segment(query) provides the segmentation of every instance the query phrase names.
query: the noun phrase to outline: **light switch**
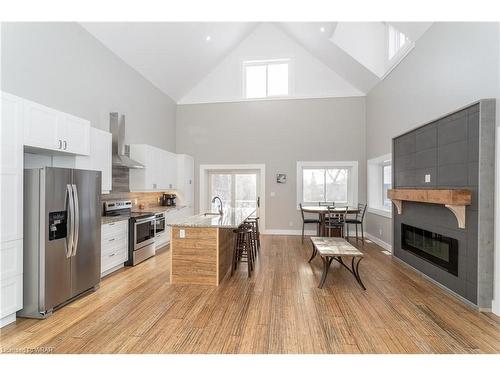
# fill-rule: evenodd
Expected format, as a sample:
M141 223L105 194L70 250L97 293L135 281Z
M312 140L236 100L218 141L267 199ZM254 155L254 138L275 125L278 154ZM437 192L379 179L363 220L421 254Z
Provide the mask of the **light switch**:
M184 229L180 229L179 233L179 237L181 238L185 238L185 231Z
M425 183L430 183L431 181L431 176L430 174L426 174L425 177Z
M270 195L271 197L275 197L276 195L276 193L275 192L271 192Z

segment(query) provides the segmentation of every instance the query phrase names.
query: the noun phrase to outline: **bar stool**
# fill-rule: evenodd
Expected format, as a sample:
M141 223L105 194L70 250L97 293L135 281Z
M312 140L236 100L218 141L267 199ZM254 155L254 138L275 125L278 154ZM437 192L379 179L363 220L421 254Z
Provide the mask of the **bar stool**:
M254 251L253 246L252 236L253 230L251 226L246 224L243 224L232 232L236 234L235 248L234 246L232 263L231 276L233 275L238 266L239 262L247 262L248 270L248 277L251 277L251 273L253 269Z
M256 255L260 252L260 247L261 247L260 243L260 239L259 222L258 224L259 217L250 217L244 222L251 225L253 230L253 239L255 243L254 247L257 250Z

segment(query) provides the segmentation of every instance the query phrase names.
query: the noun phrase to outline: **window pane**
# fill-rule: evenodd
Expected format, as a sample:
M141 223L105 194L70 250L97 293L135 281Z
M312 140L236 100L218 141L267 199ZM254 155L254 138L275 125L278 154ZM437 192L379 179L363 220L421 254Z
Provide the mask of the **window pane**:
M331 201L336 202L347 203L348 199L348 169L342 168L336 168L332 169L326 169L326 201Z
M268 65L268 96L288 95L288 82L289 78L288 73L288 63L284 63L282 64L272 64Z
M250 208L257 209L256 202L257 198L256 193L256 174L235 174L235 206L238 208Z
M316 202L325 201L324 192L324 181L325 169L303 169L303 202Z
M208 198L211 200L214 196L218 196L222 199L224 209L230 208L231 204L231 174L211 174L211 192L212 196ZM211 207L214 212L218 209L218 202L214 203L211 203Z
M245 67L245 76L246 94L246 98L258 98L266 96L266 65L251 65Z
M387 190L391 188L392 180L392 170L391 165L386 165L384 166L383 167L383 188L382 192L383 196L382 199L383 205L389 207L391 206L391 202L389 198L387 198Z
M391 26L389 26L388 31L388 55L389 59L392 59L396 52L396 34L395 29Z

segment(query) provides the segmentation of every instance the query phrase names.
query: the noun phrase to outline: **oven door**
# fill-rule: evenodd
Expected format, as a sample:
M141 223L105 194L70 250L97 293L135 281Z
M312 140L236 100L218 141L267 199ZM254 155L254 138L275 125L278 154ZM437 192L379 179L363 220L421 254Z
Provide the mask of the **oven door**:
M154 217L149 217L151 218L137 220L134 225L134 237L135 241L134 246L134 250L136 250L154 242L155 232L155 221Z
M158 236L164 233L165 233L165 219L164 217L162 218L157 218L155 222L155 232L156 236Z

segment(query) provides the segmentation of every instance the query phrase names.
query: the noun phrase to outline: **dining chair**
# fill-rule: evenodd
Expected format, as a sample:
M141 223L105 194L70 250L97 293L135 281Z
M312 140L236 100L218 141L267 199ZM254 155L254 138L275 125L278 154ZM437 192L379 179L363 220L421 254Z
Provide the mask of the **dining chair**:
M304 241L304 234L305 224L316 224L317 228L317 232L319 232L319 228L320 222L319 217L316 219L309 218L305 218L304 212L303 210L302 203L299 203L299 205L303 222L302 229L302 235L301 240L302 238L302 244Z
M349 238L349 224L354 224L356 228L356 241L358 241L358 225L362 226L361 227L361 232L362 242L364 245L364 236L363 223L366 210L367 206L366 204L358 204L358 210L354 218L346 218L345 223L346 224L347 238Z
M344 229L348 208L349 207L345 207L345 211L338 211L338 209L334 211L334 206L328 206L328 220L325 221L325 227L328 231L328 237L331 237L331 233L332 229L340 229L340 237L344 237Z

